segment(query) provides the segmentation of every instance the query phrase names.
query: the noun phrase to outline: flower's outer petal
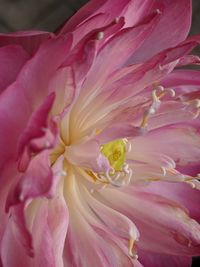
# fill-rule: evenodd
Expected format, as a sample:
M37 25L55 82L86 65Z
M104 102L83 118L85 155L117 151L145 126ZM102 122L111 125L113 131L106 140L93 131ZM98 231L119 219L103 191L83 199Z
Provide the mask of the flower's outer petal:
M186 210L185 210L175 202L161 196L143 192L133 187L125 187L121 192L113 189L105 189L100 192L108 205L127 216L135 223L141 234L138 244L139 249L151 251L152 252L169 254L190 256L199 254L200 238L200 225L194 220L189 217Z
M129 0L122 0L116 1L118 2L113 5L113 0L94 0L89 2L84 6L59 30L59 34L63 34L72 31L78 27L82 24L85 25L84 24L88 26L88 21L90 24L90 21L91 17L95 18L95 15L100 14L106 14L108 15L106 20L102 20L102 24L101 27L105 26L107 24L111 23L116 17L120 17L121 14L123 14L123 11L128 5L131 1ZM91 31L96 26L94 23L90 25L92 26ZM85 34L84 30L83 32L82 34Z
M12 44L16 44L22 46L24 50L28 52L30 55L34 54L41 44L51 38L53 38L54 34L48 32L38 31L23 31L25 32L6 33L1 33L0 36L0 47L5 46Z
M70 36L64 38L62 37L50 40L42 45L36 54L27 62L18 76L18 80L5 90L3 92L0 96L0 119L1 123L0 134L0 150L1 156L0 169L4 165L7 160L16 157L18 140L20 135L24 129L32 113L40 104L48 94L48 88L50 79L65 59L62 55L67 55L72 41Z
M156 1L155 8L157 8L156 6L161 4L163 7L161 10L161 17L160 21L154 29L151 35L146 39L144 43L133 56L129 61L129 65L131 63L141 62L148 59L157 53L165 49L176 45L184 40L188 34L190 28L191 22L191 0L176 1L172 0L162 1Z
M192 258L191 257L177 256L169 255L154 253L149 253L146 251L140 251L139 254L139 258L144 267L180 267L191 267L192 262Z
M0 64L1 68L0 73L0 93L13 82L14 82L18 74L23 66L29 58L29 56L24 49L17 45L8 45L10 46L1 47L0 50Z

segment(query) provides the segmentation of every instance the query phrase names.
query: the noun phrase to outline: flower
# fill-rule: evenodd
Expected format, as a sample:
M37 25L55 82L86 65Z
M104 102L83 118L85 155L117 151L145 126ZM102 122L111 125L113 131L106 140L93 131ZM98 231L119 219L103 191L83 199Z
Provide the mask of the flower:
M181 69L179 67L189 64L199 64L199 57L188 54L199 42L200 37L196 36L186 39L190 26L191 16L191 1L187 0L152 1L130 0L104 0L100 1L92 0L73 16L56 34L45 32L23 32L0 35L0 54L1 62L0 89L0 149L1 153L0 168L1 179L0 200L1 225L0 230L0 261L2 267L117 267L138 267L191 266L191 257L200 253L200 215L198 205L200 197L198 180L200 151L199 115L200 111L200 77L198 71Z

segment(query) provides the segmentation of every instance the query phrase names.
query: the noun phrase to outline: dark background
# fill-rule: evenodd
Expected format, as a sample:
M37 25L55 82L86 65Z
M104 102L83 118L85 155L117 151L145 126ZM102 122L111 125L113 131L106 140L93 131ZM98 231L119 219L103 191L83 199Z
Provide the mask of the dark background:
M60 25L69 17L73 15L87 0L0 0L0 32L8 32L22 30L36 29L40 30L53 31ZM192 25L191 34L195 34L200 33L200 0L193 0L193 20ZM200 261L198 258L194 258L192 267L200 267ZM200 55L200 45L199 48L195 49L195 53Z

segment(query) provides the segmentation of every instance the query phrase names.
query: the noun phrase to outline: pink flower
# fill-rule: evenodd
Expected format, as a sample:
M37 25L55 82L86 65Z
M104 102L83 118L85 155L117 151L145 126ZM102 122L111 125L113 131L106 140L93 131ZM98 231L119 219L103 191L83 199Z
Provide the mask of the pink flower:
M181 66L200 63L199 57L188 54L199 43L200 35L185 40L190 27L191 17L191 0L146 1L138 0L92 0L84 7L55 34L44 32L25 32L0 35L0 62L1 66L0 83L0 172L1 176L0 199L1 224L0 229L0 266L7 267L129 267L190 267L191 257L200 254L200 219L199 202L200 198L198 176L200 172L200 123L199 119L200 107L200 78L199 71L176 69Z

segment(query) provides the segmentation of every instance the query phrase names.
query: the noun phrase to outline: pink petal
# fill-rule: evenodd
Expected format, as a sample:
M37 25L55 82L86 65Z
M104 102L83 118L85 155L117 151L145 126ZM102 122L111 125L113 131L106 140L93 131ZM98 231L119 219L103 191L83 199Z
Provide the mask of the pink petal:
M137 226L141 234L138 245L139 249L146 250L151 252L162 253L177 255L198 255L199 251L200 235L200 227L198 223L190 218L184 210L177 203L165 198L153 194L145 193L134 187L124 189L125 193L112 189L112 194L109 189L105 189L100 193L108 204L113 208L129 217Z
M183 66L192 64L199 65L200 63L200 58L199 56L191 55L187 55L183 57L179 60L178 67L182 67Z
M59 197L49 201L48 212L48 218L47 222L49 227L50 235L51 233L52 239L53 247L56 266L64 266L63 258L64 248L68 226L69 218L68 210L66 204L66 203L63 197L59 196ZM43 220L42 217L41 220ZM42 252L41 255L42 257Z
M145 129L139 128L141 127L136 127L133 125L128 123L126 124L121 124L113 123L113 124L104 129L103 130L101 133L97 135L94 139L98 140L101 144L104 144L116 139L127 138L133 138L137 136L143 135L145 133Z
M113 72L123 65L123 64L130 56L130 54L134 53L137 48L143 43L145 39L150 33L157 23L159 19L159 14L154 14L150 16L140 24L138 26L121 30L120 32L115 35L107 42L99 53L96 59L94 67L93 67L89 77L85 84L86 88L100 87L106 76ZM101 79L95 80L94 77L101 77ZM111 57L108 57L108 52ZM112 61L109 59L112 58ZM120 52L120 57L119 55ZM105 68L106 65L106 70Z
M97 202L90 194L85 187L79 182L81 178L80 174L76 173L70 173L66 182L66 188L70 189L70 194L66 194L66 200L69 206L70 214L69 229L67 234L65 252L64 257L66 262L75 267L92 266L113 267L117 266L121 267L128 266L141 266L137 261L128 256L128 246L123 244L123 243L123 237L127 239L129 235L129 230L131 223L127 218L113 210L109 209L101 203ZM76 209L72 209L75 204ZM118 233L122 238L122 239L119 238Z
M189 93L193 91L198 89L200 85L200 82L199 71L193 70L185 70L181 69L183 70L176 70L171 73L166 77L162 80L162 82L163 86L167 87L171 87L176 89L176 94L178 94Z
M8 210L10 206L15 205L21 202L27 201L29 199L36 198L40 196L52 197L53 183L53 179L54 179L52 171L50 167L49 160L49 155L48 151L43 151L37 156L32 159L26 171L26 172L21 175L19 180L16 184L15 186L9 193L6 206L6 210Z
M77 100L76 107L76 111L77 121L74 123L78 125L80 129L84 123L84 133L89 133L94 127L98 129L105 127L105 123L114 120L119 120L120 114L124 112L129 115L131 111L127 104L129 100L135 102L133 96L137 95L141 93L140 101L144 102L143 91L146 87L151 85L160 80L173 70L177 63L179 58L190 51L196 44L196 42L187 42L176 47L168 49L165 51L157 55L143 64L139 65L135 65L121 69L115 72L107 80L105 85L102 84L106 81L98 79L98 85L95 78L99 70L99 68L94 74L92 69L90 73L91 77L89 77L84 84L80 96ZM137 100L134 104L138 106ZM122 117L122 121L124 121L123 116ZM105 70L103 76L106 73ZM91 93L91 88L93 89Z
M199 222L200 222L199 208L199 203L200 199L199 190L192 188L190 184L184 183L173 183L158 181L156 182L152 182L147 186L141 188L142 191L152 193L161 196L165 197L174 201L175 202L188 209L190 216Z
M74 46L83 38L90 32L94 30L94 26L96 31L97 30L101 31L101 28L105 25L107 24L108 18L108 14L100 13L93 16L87 20L83 23L79 25L76 29L73 30L73 44ZM62 29L60 33L61 35L62 33Z
M97 53L105 43L112 35L116 33L123 27L124 23L124 19L122 18L121 17L117 23L113 22L105 26L98 29L95 29L90 32L84 36L78 44L76 44L77 40L77 31L73 32L73 44L74 46L70 56L63 65L66 66L71 65L76 70L75 73L76 82L79 84L81 79L85 78L87 74L93 63ZM100 33L103 34L103 38L99 38L98 36Z
M156 8L154 6L154 0L149 0L145 1L141 0L136 0L134 1L130 1L130 2L127 8L124 13L125 21L125 27L130 27L134 25L136 25L148 14L154 12L156 12Z
M59 68L58 70L52 78L50 82L49 89L50 92L54 92L55 96L55 100L52 109L51 113L56 116L63 117L67 113L74 102L75 98L78 93L75 82L74 72L72 68L73 67L62 67L64 68Z
M55 138L54 134L56 133L52 132L52 129L48 129L49 127L48 116L53 104L55 98L55 94L53 92L52 94L48 96L45 100L31 116L27 125L26 129L21 134L18 146L19 168L21 171L26 169L26 165L27 165L29 160L31 157L31 153L37 153L41 151L42 150L51 148L54 144ZM23 157L23 153L25 154Z
M0 93L13 82L14 82L18 74L23 66L29 58L29 55L20 46L14 45L8 45L10 46L1 47L0 50L0 62L1 66L0 77Z
M107 20L103 20L102 23L101 27L105 26L107 24L111 23L115 18L120 16L123 12L130 2L130 0L119 0L114 6L112 0L107 0L109 1L103 0L93 0L88 3L84 6L60 29L59 34L63 34L67 32L74 31L74 29L82 23L84 23L87 25L85 22L92 17L98 14L108 14L108 18ZM97 25L93 24L93 25L92 24L92 28Z
M177 256L163 254L153 253L149 253L146 251L141 251L139 254L140 261L141 261L144 266L153 267L191 267L192 262L192 258L191 257Z
M165 49L176 45L184 40L188 34L190 28L191 22L191 1L186 0L180 1L169 0L167 1L163 0L155 3L154 8L157 9L161 4L161 17L160 21L154 29L151 35L145 41L145 42L137 52L133 56L129 62L133 63L140 62L148 59L157 53Z
M109 168L110 170L110 165L108 159L103 156L100 152L100 146L99 142L94 139L78 144L75 144L67 147L65 151L65 156L71 163L84 168L93 170L94 171L98 173L99 172L106 172Z
M131 141L132 147L134 147L134 151L130 152L134 154L134 159L140 159L140 157L152 159L154 158L150 155L153 153L164 154L169 157L173 159L177 166L188 166L199 162L200 152L200 137L198 132L191 126L178 124L180 125L172 125L167 127L163 127L159 129L152 131L141 137L137 137Z
M24 31L24 32L4 33L5 34L1 33L0 36L0 47L2 46L6 46L12 44L16 44L22 46L24 50L31 54L31 55L35 53L42 43L48 40L49 39L54 37L54 34L48 32L38 31Z
M24 210L20 209L24 214L16 213L17 207L13 208L15 216L11 217L6 227L2 241L1 254L2 261L5 266L11 267L16 267L20 266L25 267L29 266L32 267L41 267L46 266L51 267L60 266L64 266L62 258L64 242L68 225L68 213L65 202L61 196L60 196L53 200L40 200L35 202L31 202ZM29 237L30 239L30 234L27 229L28 226L32 234L32 238L34 250L34 257L32 258L26 254L27 252L24 242L27 233L29 233ZM26 223L23 221L25 212L27 221Z
M26 252L20 243L16 236L15 229L15 227L13 230L13 221L10 219L5 228L4 235L2 240L1 247L0 251L1 255L2 266L13 267L19 267L17 266L25 267L30 266L30 259L31 259L26 253Z
M67 38L58 38L47 42L40 47L37 54L26 63L19 75L17 81L4 91L0 96L0 119L1 123L0 136L1 144L0 142L1 159L0 170L8 159L16 157L18 140L21 133L24 129L32 113L41 103L48 94L48 88L50 79L64 60L63 55L68 53L71 43L71 38L65 37Z
M63 251L66 234L68 226L68 213L66 205L63 198L59 196L59 197L49 201L45 200L38 205L38 209L33 222L32 232L33 236L33 243L35 250L34 267L39 266L37 267L47 266L49 267L64 266L63 257Z

